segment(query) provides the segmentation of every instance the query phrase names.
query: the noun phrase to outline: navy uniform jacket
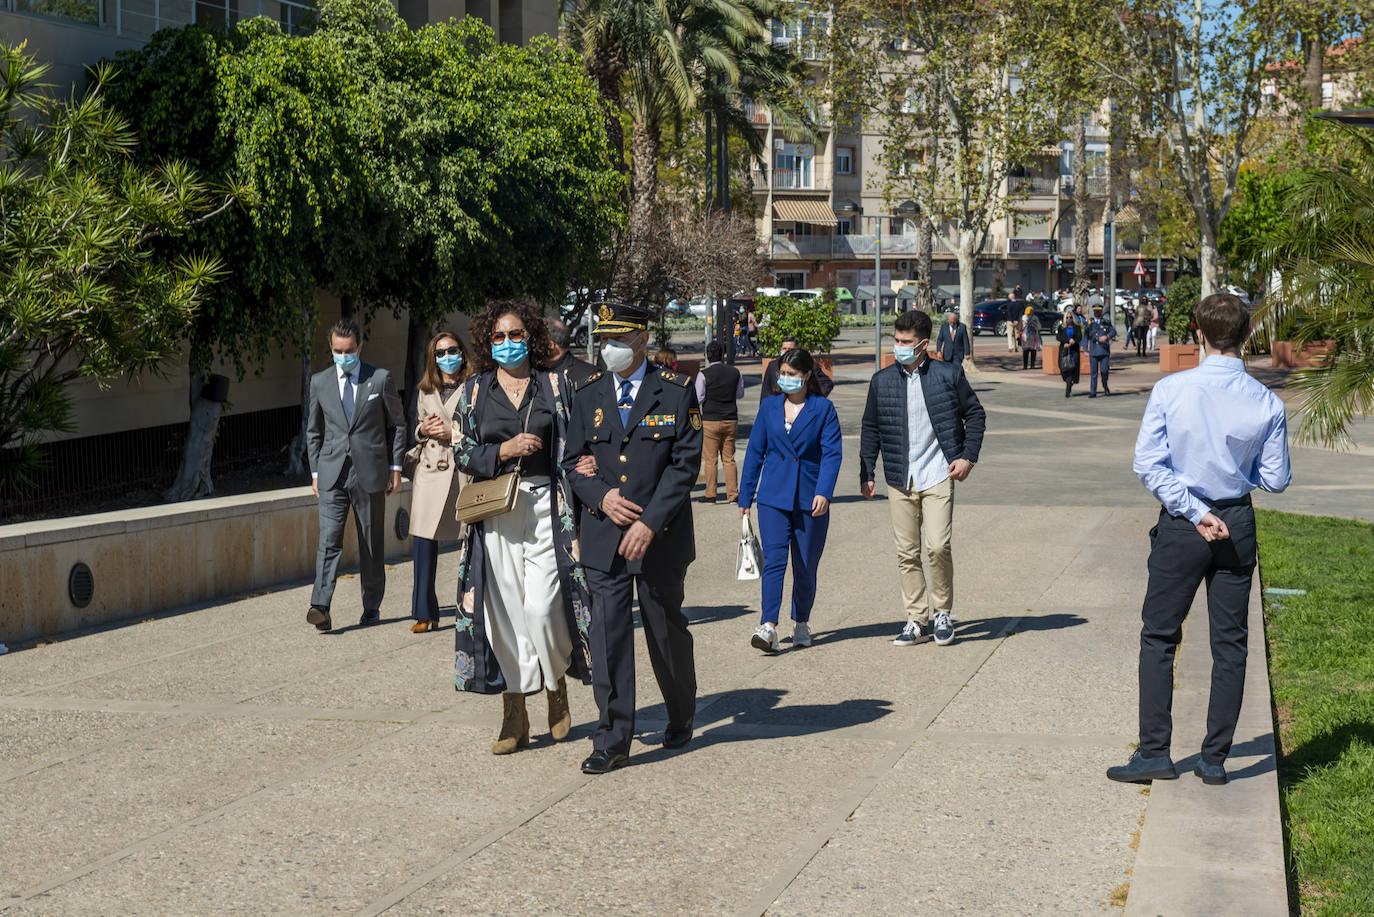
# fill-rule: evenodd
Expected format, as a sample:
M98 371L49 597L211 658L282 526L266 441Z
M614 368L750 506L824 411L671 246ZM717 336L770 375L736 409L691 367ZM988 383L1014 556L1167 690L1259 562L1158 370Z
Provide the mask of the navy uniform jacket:
M700 411L694 388L685 374L669 371L650 363L625 428L617 409L618 388L613 373L597 373L576 386L563 464L582 507L579 519L581 564L594 570L611 572L624 530L604 515L599 506L606 493L618 486L623 497L644 508L640 518L655 534L642 561L628 564L629 573L666 568L684 569L696 557L690 494L699 474L702 442ZM584 454L594 455L599 473L591 478L578 475L574 468Z

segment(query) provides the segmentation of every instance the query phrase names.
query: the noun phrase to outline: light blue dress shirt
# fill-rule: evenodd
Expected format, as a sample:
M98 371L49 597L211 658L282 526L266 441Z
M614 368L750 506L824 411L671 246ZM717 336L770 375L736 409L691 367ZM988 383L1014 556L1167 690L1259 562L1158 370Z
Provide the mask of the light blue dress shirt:
M1197 525L1209 511L1208 501L1234 500L1256 489L1281 493L1291 481L1284 406L1278 397L1246 373L1242 359L1212 354L1197 368L1164 378L1155 385L1146 408L1136 444L1133 470L1169 513L1187 518Z
M908 432L907 453L907 485L911 491L922 492L944 482L949 476L949 466L939 445L924 397L922 375L914 365L901 368L906 377L907 425Z

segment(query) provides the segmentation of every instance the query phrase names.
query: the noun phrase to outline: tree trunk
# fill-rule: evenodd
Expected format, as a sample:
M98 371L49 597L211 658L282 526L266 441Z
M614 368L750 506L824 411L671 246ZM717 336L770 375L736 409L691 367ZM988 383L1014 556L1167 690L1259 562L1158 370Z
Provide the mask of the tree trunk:
M1306 33L1301 37L1304 50L1304 70L1302 80L1302 89L1306 99L1308 110L1320 110L1323 106L1322 90L1325 52L1325 40L1320 34Z
M923 212L917 218L917 247L918 251L917 266L915 309L929 313L934 313L934 298L932 280L933 229L927 216Z
M959 304L960 320L967 328L971 328L973 319L972 315L976 275L977 253L969 251L971 245L962 238L956 252L959 269L959 277L960 297Z
M307 310L303 318L300 352L301 420L298 431L288 447L286 474L299 477L310 473L307 456L306 440L310 401L310 385L312 373L311 360L311 324Z
M642 305L647 303L649 292L646 287L647 275L646 265L648 260L646 247L653 230L654 209L658 180L658 161L661 142L659 126L655 123L638 122L634 126L632 140L631 182L632 186L628 226L629 239L628 282L625 286L631 291L631 296Z
M426 350L431 334L430 326L417 323L412 314L408 319L407 335L406 362L404 374L404 410L407 421L407 444L410 440L410 431L414 431L418 425L417 402L418 383L423 377L428 358Z
M1200 298L1204 298L1219 290L1219 251L1216 231L1209 225L1203 224L1200 236L1198 267L1201 284Z
M713 114L708 110L704 114L705 150L705 190L704 209L709 211L713 205L714 183L714 147Z
M1089 264L1090 258L1090 234L1086 158L1086 116L1080 116L1075 125L1073 140L1073 166L1074 248L1075 256L1072 289L1075 305L1086 307L1090 282Z
M181 464L174 482L162 495L165 502L177 502L211 496L214 492L211 465L218 424L223 410L223 401L204 398L207 380L198 376L192 383L193 400Z

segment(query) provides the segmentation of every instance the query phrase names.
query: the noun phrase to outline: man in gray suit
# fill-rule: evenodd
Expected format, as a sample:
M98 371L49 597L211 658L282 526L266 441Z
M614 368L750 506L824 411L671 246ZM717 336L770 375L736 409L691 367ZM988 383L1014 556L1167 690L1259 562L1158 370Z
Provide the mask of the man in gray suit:
M306 620L322 632L331 630L330 606L336 582L345 526L350 505L357 525L364 613L359 621L361 627L377 623L385 586L384 549L385 498L399 488L402 455L405 447L405 417L395 384L387 371L359 361L361 333L357 323L345 317L332 326L330 338L334 365L312 377L307 427L307 453L312 472L312 486L319 500L320 531L316 579Z

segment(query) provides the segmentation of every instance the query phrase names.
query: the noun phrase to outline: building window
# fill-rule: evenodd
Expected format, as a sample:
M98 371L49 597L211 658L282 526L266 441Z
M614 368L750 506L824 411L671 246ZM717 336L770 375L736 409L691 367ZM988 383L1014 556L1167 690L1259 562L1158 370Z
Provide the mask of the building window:
M836 225L836 234L842 236L851 235L853 226L851 218L839 218Z
M813 165L814 157L814 146L810 144L796 144L781 142L775 145L774 164L774 188L783 189L810 189L814 187Z
M1322 102L1324 106L1331 104L1334 98L1334 83L1328 79L1322 82L1321 93Z
M840 175L849 175L853 173L853 148L847 147L837 147L835 157L835 174Z
M13 9L19 12L25 12L92 25L99 25L98 5L94 0L16 0Z
M779 272L775 274L775 283L777 287L787 290L795 290L805 288L806 276L805 272Z

